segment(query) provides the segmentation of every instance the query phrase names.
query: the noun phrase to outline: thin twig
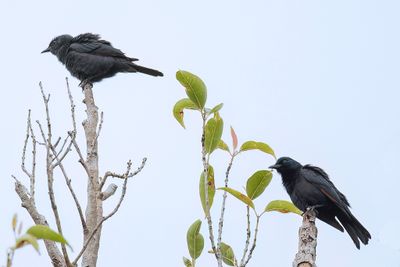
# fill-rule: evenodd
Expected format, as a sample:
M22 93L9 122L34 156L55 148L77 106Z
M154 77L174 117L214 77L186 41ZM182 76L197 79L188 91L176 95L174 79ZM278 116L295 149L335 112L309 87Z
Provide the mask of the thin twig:
M27 123L26 138L25 138L23 150L22 155L22 160L21 167L24 173L29 177L30 181L30 196L32 200L33 203L35 203L35 181L36 159L36 139L34 134L33 131L31 123L31 110L29 110L28 113ZM25 166L25 158L29 136L31 136L32 142L32 168L31 172L28 171Z
M30 134L29 129L30 122L31 118L31 110L29 110L28 113L27 122L26 137L25 137L23 149L22 154L21 168L25 174L29 177L31 177L31 173L28 172L25 166L25 162L27 146Z
M79 253L75 259L71 264L76 265L78 261L83 254L86 249L96 233L103 223L110 218L117 212L121 205L124 199L126 192L127 188L128 176L130 175L130 171L132 163L130 160L127 165L127 170L125 173L125 177L122 189L121 195L119 201L113 211L109 213L106 217L104 217L100 220L87 239L84 245ZM143 168L146 162L146 158L144 158L142 162L142 165L138 167L138 171L137 173L141 171Z
M72 144L73 144L73 140L70 141L68 146L64 152L61 156L62 157L58 157L58 155L56 151L55 150L53 151L54 157L54 159L58 159L57 160L53 165L52 167L54 168L61 164L61 163L67 155L71 150ZM53 146L50 147L53 149Z
M102 189L108 177L110 177L122 179L130 178L137 175L137 174L141 172L144 167L147 160L147 158L143 158L141 165L138 167L136 171L129 173L125 178L125 174L118 174L113 172L107 171L101 181L100 190Z
M68 134L65 138L63 143L61 147L57 153L55 154L56 156L57 154L58 158L63 151L67 142L70 137ZM53 146L54 148L58 148L57 147L61 139L61 137L59 137L57 141Z
M75 139L75 138L70 137L72 138L72 144L73 144L76 151L79 157L79 162L85 170L88 176L89 178L90 176L90 172L85 160L86 159L84 159L78 144L77 143ZM70 132L67 133L71 136L74 136L75 134L75 132L68 131ZM90 181L92 181L91 178Z
M246 239L245 246L242 258L240 262L240 267L244 267L245 265L245 258L247 254L250 242L251 234L250 214L250 209L248 205L247 207L247 220Z
M100 120L98 129L95 139L94 138L92 146L94 146L94 144L98 142L98 139L100 135L102 128L102 127L104 120L103 115L104 117L103 112L101 112L100 115Z
M242 266L246 266L250 260L252 256L254 250L256 246L258 232L260 216L256 214L256 224L254 232L254 236L251 248L250 249L250 253L249 251L248 257L244 265Z
M70 180L63 165L61 159L58 159L58 157L56 154L55 157L59 163L57 165L60 169L63 175L68 188L72 196L76 206L77 210L79 214L83 230L87 232L87 228L85 220L81 206L77 197L74 191L71 182L71 178ZM52 146L52 150L54 154L55 153L55 149Z
M49 104L50 96L49 94L47 98L46 97L41 83L39 83L45 107L46 113L47 128L47 144L46 148L47 154L46 159L48 183L48 191L52 209L55 219L58 231L62 236L63 234L60 217L59 215L56 201L53 187L54 179L54 168L52 165L52 153L57 154L51 151L53 147L52 142L52 129L48 102ZM65 244L61 243L62 252L67 266L70 265L70 262L67 250ZM41 130L43 133L43 137L44 137L44 133L42 129ZM55 165L59 164L59 160ZM44 141L46 142L45 138Z
M222 204L221 208L221 212L219 220L218 234L217 245L217 250L220 251L221 249L222 235L224 220L225 207L226 203L227 193L228 192L224 191L223 196ZM234 152L235 153L231 154L231 158L226 171L225 174L225 187L228 187L230 170L231 170L233 162L234 159L237 154Z
M44 225L48 226L47 220L43 215L38 212L37 208L29 196L28 191L24 185L13 175L12 177L15 181L15 190L21 201L21 205L26 209L30 216L37 225ZM54 241L48 240L44 240L45 245L53 265L54 266L60 266L65 267L66 265L62 256L57 246Z

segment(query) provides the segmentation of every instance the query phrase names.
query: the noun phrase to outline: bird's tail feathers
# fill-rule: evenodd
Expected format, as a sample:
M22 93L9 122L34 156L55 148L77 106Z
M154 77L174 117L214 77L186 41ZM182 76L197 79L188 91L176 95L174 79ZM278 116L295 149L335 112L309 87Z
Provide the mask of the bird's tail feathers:
M153 76L163 76L163 73L159 71L154 69L148 68L138 65L134 64L130 64L130 69L127 71L132 72L138 72L146 74Z
M371 236L367 229L366 229L351 213L349 217L339 217L339 220L350 236L358 249L360 249L360 240L364 245L368 244L369 239L371 239Z

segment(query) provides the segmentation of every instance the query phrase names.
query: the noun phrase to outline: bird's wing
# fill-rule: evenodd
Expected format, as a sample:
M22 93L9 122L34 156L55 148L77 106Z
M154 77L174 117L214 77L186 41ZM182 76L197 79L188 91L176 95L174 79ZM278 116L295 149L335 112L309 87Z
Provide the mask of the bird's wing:
M320 168L310 165L305 165L302 170L304 175L303 176L306 180L314 185L327 197L342 211L347 214L350 212L348 208L350 206L346 198L334 185L329 178L326 172Z
M81 43L96 42L100 42L109 45L111 45L111 43L107 41L103 40L101 40L100 35L96 34L89 33L85 33L77 36L72 39L72 43Z
M124 53L120 50L112 46L110 42L100 39L99 35L89 33L85 33L77 36L72 39L70 47L68 52L88 53L89 54L101 56L105 56L126 59L132 61L137 61L138 59L126 57Z

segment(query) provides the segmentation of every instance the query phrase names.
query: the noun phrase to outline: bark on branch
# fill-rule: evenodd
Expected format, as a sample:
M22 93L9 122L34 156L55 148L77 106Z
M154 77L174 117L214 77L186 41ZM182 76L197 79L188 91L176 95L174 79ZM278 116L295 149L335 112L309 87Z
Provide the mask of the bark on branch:
M84 234L84 243L88 245L84 252L83 250L82 261L82 266L86 266L95 267L97 262L98 252L100 244L101 230L101 224L95 232L93 232L103 217L103 207L99 189L98 151L97 135L97 128L99 119L97 106L95 104L92 88L92 84L86 83L83 88L84 98L83 102L86 106L86 111L87 117L83 124L83 126L86 138L86 149L87 153L85 163L88 173L87 195L86 218L86 222L87 230ZM94 233L93 237L89 236Z
M293 263L293 267L316 267L315 260L316 262L316 257L317 235L318 231L315 225L316 214L313 209L308 209L303 215L303 221L302 225L299 229L299 247Z
M39 84L46 113L46 124L44 128L40 122L36 121L42 141L37 141L34 132L31 121L31 110L28 114L26 132L22 154L21 168L23 172L29 179L29 191L14 175L15 185L15 190L20 199L22 204L36 224L48 225L46 218L39 212L35 202L36 150L38 144L44 147L46 155L46 169L49 198L58 233L63 234L60 215L58 211L55 192L53 185L56 178L54 170L59 168L77 209L81 221L83 232L83 244L74 261L70 262L68 252L64 244L60 244L61 250L54 241L44 240L45 246L53 266L58 267L77 267L79 259L82 259L81 265L85 267L96 267L100 243L101 232L103 223L117 213L124 199L126 193L128 180L139 173L145 167L146 157L136 171L131 171L132 162L128 161L126 172L121 174L109 171L100 180L98 161L98 142L103 122L103 113L99 116L95 103L91 84L85 84L83 90L87 116L83 123L86 140L86 155L82 154L76 138L77 132L75 113L75 107L67 79L67 89L71 107L72 124L73 128L63 140L59 136L54 143L52 137L52 124L50 118L50 110L49 106L50 96L45 94L41 83ZM84 214L63 162L73 147L79 156L79 162L83 167L87 175L87 206ZM115 193L118 187L114 184L110 184L106 190L102 192L103 187L109 177L123 179L123 184L119 201L111 212L103 217L103 202ZM26 167L26 157L29 144L32 148L32 166Z

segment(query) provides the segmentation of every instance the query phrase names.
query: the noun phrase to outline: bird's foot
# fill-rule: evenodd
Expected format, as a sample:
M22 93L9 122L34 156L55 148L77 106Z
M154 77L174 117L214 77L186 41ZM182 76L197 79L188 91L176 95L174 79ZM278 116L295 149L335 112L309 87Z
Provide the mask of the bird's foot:
M85 85L90 84L92 84L89 80L85 79L83 80L82 80L78 86L82 88L82 91L84 89Z
M318 213L317 209L323 207L323 205L319 204L320 205L316 205L307 207L305 212L303 212L302 217L305 214L312 212L316 214L317 215Z

